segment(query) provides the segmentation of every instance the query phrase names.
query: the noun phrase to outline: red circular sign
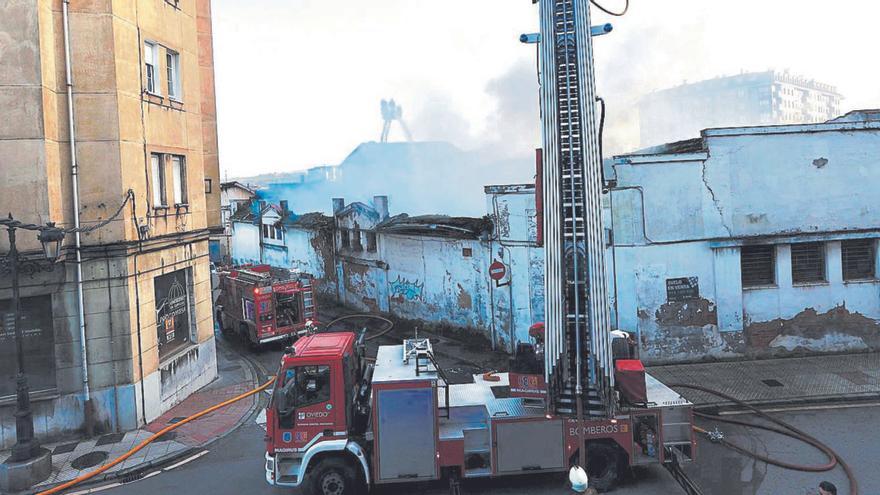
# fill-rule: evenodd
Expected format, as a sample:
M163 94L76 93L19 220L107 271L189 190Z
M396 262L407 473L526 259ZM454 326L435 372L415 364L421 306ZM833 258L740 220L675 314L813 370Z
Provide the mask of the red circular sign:
M489 269L489 274L491 279L498 281L503 279L506 275L506 268L504 264L500 261L495 260L490 266Z

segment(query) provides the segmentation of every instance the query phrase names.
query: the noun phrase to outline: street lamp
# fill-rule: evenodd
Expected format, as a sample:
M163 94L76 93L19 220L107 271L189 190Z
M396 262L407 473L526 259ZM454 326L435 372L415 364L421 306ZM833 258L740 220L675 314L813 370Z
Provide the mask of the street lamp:
M40 455L41 451L39 443L34 437L33 417L30 405L29 387L24 365L23 332L21 325L21 314L19 284L19 254L16 244L16 230L20 228L25 230L39 231L38 237L43 247L43 252L46 258L54 262L58 259L65 231L55 227L54 223L49 223L45 226L26 224L13 220L10 214L8 220L0 220L0 225L6 226L9 240L9 252L7 256L7 263L11 273L14 321L14 329L16 342L17 370L16 392L17 398L15 415L16 421L16 443L13 447L11 456L9 460L13 462L25 462L35 458Z
M38 238L42 245L44 254L47 260L54 262L59 258L61 250L61 245L65 235L63 231L55 226L55 222L48 222L45 228L41 229Z

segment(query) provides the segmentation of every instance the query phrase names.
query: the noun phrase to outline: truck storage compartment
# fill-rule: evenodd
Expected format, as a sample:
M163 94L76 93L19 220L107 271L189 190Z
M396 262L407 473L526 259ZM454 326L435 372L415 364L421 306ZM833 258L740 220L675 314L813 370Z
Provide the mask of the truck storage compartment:
M535 421L503 421L495 423L495 430L497 446L497 460L496 465L498 474L522 471L557 469L565 467L563 420L548 421L541 418Z
M436 478L436 412L434 387L402 389L384 389L377 391L378 421L378 450L379 456L378 477L380 481L400 481Z

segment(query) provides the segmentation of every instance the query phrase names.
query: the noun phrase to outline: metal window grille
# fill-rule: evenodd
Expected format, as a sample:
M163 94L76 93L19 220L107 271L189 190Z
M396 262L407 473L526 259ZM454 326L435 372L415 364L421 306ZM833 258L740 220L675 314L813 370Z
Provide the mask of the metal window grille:
M874 239L856 239L842 241L842 258L843 280L862 280L875 278L876 274L876 256L875 251L876 247Z
M792 279L793 283L798 283L821 282L826 280L825 265L825 244L820 242L814 243L800 243L791 245L791 259Z
M775 245L763 245L761 246L744 246L741 250L741 261L742 287L751 287L771 285L775 284Z

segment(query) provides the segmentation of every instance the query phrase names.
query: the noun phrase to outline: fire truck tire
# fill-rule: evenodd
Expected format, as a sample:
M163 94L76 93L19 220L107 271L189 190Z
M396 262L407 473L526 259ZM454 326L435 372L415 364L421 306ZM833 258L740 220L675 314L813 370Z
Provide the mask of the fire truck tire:
M589 443L587 446L587 464L586 469L589 480L589 485L600 492L606 492L612 490L616 485L618 480L620 460L620 454L614 446L602 443Z
M306 493L310 495L358 495L364 492L362 480L351 466L342 459L334 458L325 458L318 463L306 479Z

